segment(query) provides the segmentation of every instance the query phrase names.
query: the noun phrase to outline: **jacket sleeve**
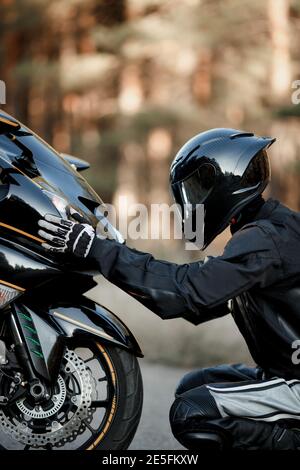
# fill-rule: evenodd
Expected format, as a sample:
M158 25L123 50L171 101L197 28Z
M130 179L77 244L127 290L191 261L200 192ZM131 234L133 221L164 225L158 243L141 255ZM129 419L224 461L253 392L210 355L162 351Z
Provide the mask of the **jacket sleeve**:
M254 226L240 231L235 234L227 245L222 256L209 259L205 262L196 262L180 265L154 259L152 255L135 250L111 240L95 239L89 256L96 264L100 272L110 281L135 298L163 319L182 317L195 324L201 323L228 314L227 301L232 298L256 285L263 286L277 277L280 260L272 240L261 228Z

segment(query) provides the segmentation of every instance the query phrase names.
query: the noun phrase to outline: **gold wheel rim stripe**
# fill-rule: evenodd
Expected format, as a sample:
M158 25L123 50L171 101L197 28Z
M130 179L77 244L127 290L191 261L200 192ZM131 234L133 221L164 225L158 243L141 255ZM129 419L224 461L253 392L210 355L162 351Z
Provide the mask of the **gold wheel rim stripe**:
M115 394L112 401L112 405L109 416L105 425L102 431L98 437L96 439L87 449L88 450L93 450L103 439L107 433L110 427L114 417L116 410L116 396ZM105 358L110 370L113 384L116 385L116 373L113 364L111 360L103 346L98 343L97 342L97 346Z

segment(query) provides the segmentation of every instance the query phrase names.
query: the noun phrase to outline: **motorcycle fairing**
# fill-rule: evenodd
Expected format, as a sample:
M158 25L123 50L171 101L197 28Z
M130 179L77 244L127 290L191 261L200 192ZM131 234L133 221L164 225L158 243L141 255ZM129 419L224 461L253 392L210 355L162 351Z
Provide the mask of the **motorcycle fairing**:
M142 351L133 335L122 321L106 308L82 296L79 303L75 305L64 302L59 302L47 308L27 305L21 299L12 306L17 316L33 367L38 375L50 382L55 381L63 355L64 347L77 338L93 338L107 344L112 344L127 349L139 357L143 357Z
M69 155L60 154L33 132L13 119L8 115L0 111L0 222L6 225L0 225L1 231L9 226L19 228L19 236L22 232L31 235L23 237L22 244L40 252L42 240L37 235L38 228L37 221L47 213L56 215L65 216L65 208L71 207L82 215L102 236L124 241L118 232L110 223L106 215L106 207L101 199L79 172L89 166L87 162ZM16 234L5 230L5 234L9 237ZM59 205L54 203L54 199L60 201ZM1 123L1 118L10 124Z

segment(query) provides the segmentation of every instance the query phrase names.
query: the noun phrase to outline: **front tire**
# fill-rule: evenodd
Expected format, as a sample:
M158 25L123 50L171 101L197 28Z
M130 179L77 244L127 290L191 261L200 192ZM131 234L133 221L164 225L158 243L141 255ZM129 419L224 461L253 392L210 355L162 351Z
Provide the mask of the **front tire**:
M98 348L106 361L111 371L115 386L116 394L107 423L102 432L86 450L124 450L128 448L135 435L141 416L143 401L143 384L140 369L137 358L131 353L123 349L110 346L104 346L97 344Z

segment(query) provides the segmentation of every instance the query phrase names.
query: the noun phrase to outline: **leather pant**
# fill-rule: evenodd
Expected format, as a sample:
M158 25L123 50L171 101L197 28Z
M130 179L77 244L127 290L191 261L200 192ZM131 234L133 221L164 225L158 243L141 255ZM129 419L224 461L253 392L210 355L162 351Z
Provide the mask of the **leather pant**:
M203 448L269 450L295 450L300 448L300 422L295 419L282 419L281 408L276 412L269 413L266 405L275 410L272 401L275 393L279 408L283 405L286 412L295 394L290 396L289 391L293 391L293 386L298 386L297 380L288 382L278 378L264 379L261 369L251 368L239 364L237 365L226 365L196 370L186 375L181 381L176 390L176 398L170 410L170 421L173 434L182 445L189 449L199 450ZM251 417L245 417L253 409ZM254 418L257 411L258 420ZM284 405L279 402L285 400Z

